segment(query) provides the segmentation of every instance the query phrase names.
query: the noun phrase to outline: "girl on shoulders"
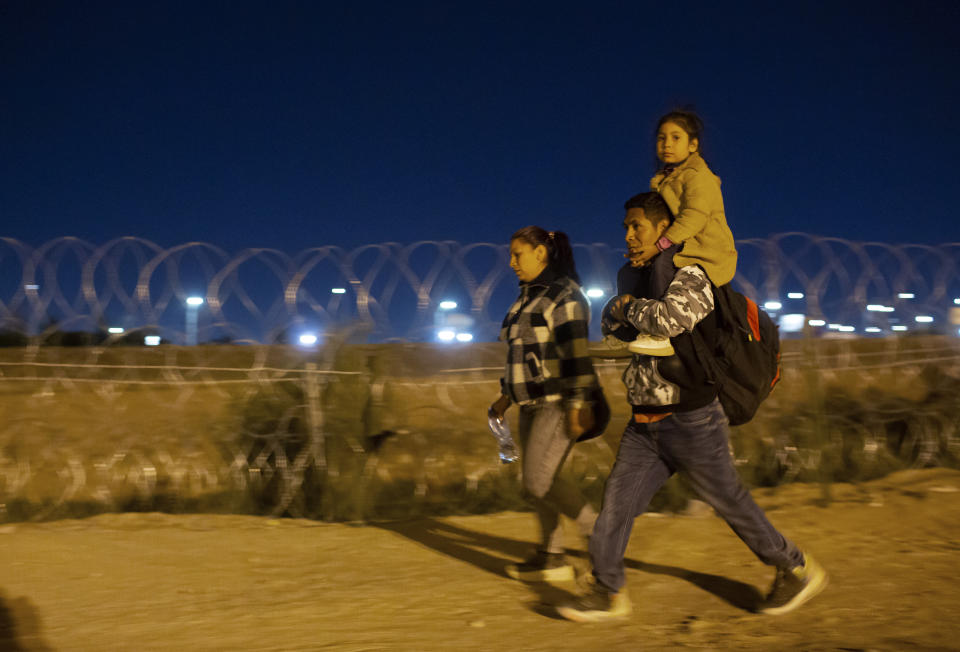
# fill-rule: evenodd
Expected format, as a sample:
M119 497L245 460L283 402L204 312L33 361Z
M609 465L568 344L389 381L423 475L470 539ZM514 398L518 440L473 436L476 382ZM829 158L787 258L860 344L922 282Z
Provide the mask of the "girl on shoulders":
M700 154L703 123L695 113L688 111L673 111L663 116L657 124L656 154L662 166L651 179L650 189L657 192L664 198L675 217L675 221L655 246L641 252L639 259L642 264L658 253L676 245L681 248L674 256L675 266L700 265L715 286L725 285L733 279L736 269L737 254L733 236L726 220L719 178L710 169Z

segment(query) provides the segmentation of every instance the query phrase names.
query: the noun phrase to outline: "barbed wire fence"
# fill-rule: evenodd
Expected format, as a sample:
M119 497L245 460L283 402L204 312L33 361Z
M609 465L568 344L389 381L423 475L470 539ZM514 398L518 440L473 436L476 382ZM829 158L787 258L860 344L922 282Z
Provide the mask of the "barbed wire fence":
M165 248L139 238L123 238L98 246L69 237L33 248L9 238L0 242L0 520L41 519L127 509L222 510L340 519L520 505L514 468L497 466L494 440L484 431L483 410L498 390L502 350L494 342L501 318L517 291L505 244L453 242L383 243L350 250L322 246L290 255L266 248L231 254L204 242ZM960 338L960 243L932 246L865 243L791 233L738 242L740 257L734 285L782 320L785 380L752 423L735 431L737 462L755 485L800 480L860 479L905 466L955 464L960 452ZM604 244L575 245L579 273L594 296L594 318L614 289L624 250ZM569 469L597 494L612 461L613 432L604 440L577 447ZM618 378L623 363L605 362L597 366L617 418L628 410Z

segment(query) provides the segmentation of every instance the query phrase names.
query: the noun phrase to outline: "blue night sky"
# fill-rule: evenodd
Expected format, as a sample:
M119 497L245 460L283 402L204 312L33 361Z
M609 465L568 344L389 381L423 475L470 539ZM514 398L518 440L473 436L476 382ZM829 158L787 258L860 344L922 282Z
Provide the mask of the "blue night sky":
M622 201L645 188L654 169L652 133L660 113L690 104L705 118L704 156L723 181L728 220L738 240L794 230L858 240L931 243L960 241L956 198L960 75L960 3L946 1L734 3L483 2L105 1L1 0L0 7L0 234L34 246L67 234L99 244L129 234L169 246L199 239L229 250L269 246L293 253L312 246L441 240L505 242L515 229L531 223L568 232L575 242L621 243Z

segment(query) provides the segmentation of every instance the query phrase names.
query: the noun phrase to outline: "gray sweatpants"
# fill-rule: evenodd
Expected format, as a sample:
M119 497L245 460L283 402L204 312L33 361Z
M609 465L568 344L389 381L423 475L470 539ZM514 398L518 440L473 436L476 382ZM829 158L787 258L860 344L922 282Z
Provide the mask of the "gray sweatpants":
M563 534L560 519L561 513L577 522L581 536L590 536L597 514L575 484L559 477L558 473L575 442L568 437L566 429L566 418L562 402L556 401L540 401L534 404L520 406L518 442L521 448L522 478L523 488L528 500L534 508L541 528L542 540L542 550L553 553L563 552Z

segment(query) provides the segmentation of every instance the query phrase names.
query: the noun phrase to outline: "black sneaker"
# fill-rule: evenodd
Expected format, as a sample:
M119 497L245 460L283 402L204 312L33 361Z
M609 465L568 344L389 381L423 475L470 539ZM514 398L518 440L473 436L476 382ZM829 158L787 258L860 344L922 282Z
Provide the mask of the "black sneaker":
M538 551L533 557L521 563L507 565L505 569L507 575L512 578L524 581L572 581L575 575L573 566L567 563L563 553L550 553L542 551Z
M572 621L588 623L593 622L600 622L624 618L632 612L632 605L626 591L611 592L596 583L588 593L568 603L557 607L557 611L562 617Z
M828 583L828 576L822 566L808 554L804 554L804 564L790 569L778 569L772 588L764 601L760 606L759 612L768 615L780 615L790 612L808 601L822 591Z

